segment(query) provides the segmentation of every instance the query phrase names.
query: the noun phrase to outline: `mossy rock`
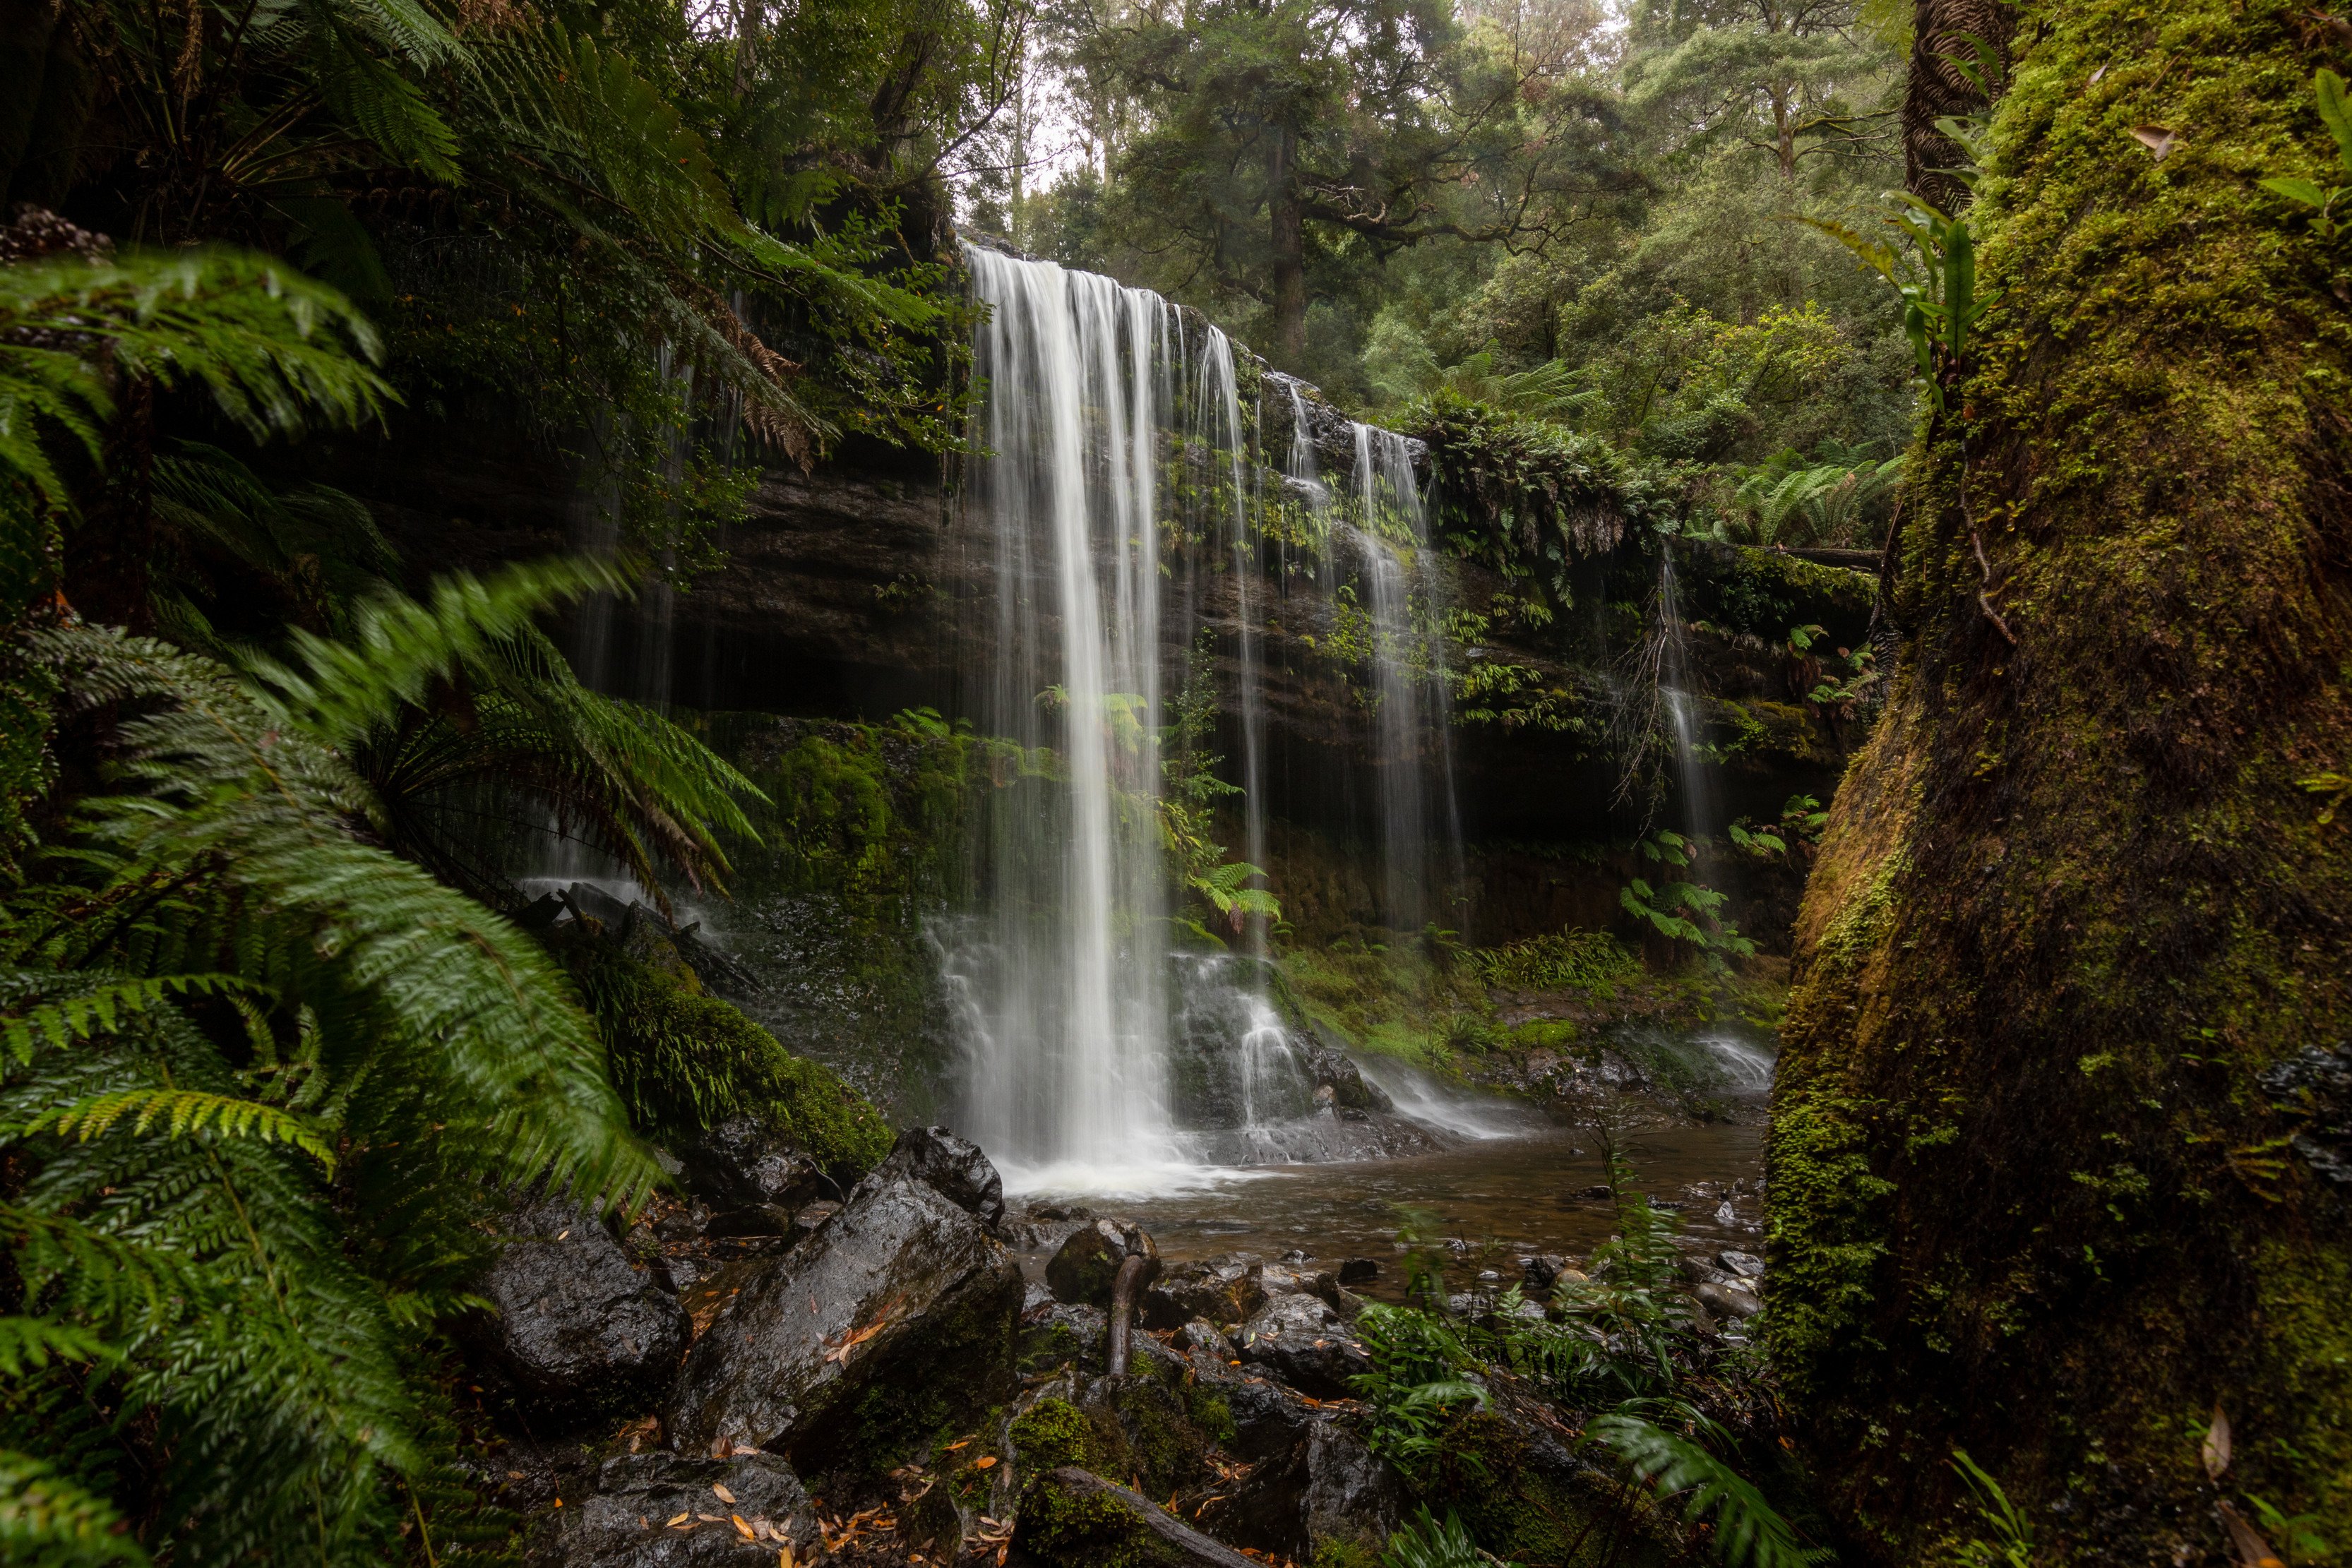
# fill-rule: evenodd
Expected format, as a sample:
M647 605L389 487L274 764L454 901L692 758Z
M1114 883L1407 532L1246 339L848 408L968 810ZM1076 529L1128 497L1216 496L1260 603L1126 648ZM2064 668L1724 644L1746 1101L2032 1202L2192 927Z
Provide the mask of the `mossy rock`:
M1444 1434L1440 1457L1423 1490L1425 1500L1437 1513L1452 1509L1486 1549L1525 1568L1596 1568L1606 1563L1621 1568L1661 1568L1682 1560L1681 1543L1672 1527L1635 1493L1633 1516L1626 1518L1627 1493L1615 1476L1579 1459L1548 1432L1492 1410L1467 1412Z
M1140 1495L1076 1467L1063 1467L1034 1475L1024 1488L1013 1540L1014 1552L1042 1568L1254 1568L1249 1559L1198 1532Z
M695 1133L740 1112L757 1115L788 1134L836 1181L856 1180L888 1154L893 1136L878 1111L824 1064L788 1052L772 1035L722 998L687 988L678 979L599 940L575 937L564 956L604 1036L610 1079L640 1130L657 1135Z

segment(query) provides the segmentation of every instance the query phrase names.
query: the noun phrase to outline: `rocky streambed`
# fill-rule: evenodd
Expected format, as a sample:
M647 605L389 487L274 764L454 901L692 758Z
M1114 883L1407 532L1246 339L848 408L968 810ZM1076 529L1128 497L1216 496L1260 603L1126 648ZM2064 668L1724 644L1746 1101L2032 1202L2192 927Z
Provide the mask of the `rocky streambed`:
M1497 1369L1462 1436L1477 1462L1404 1474L1380 1454L1356 1379L1375 1365L1360 1326L1373 1297L1401 1295L1405 1269L1390 1249L1211 1249L1187 1236L1165 1254L1135 1216L1043 1200L1008 1209L999 1175L979 1149L940 1128L908 1129L879 1168L842 1191L784 1138L739 1117L678 1152L679 1197L660 1199L625 1233L559 1200L523 1205L479 1292L499 1310L476 1321L467 1344L481 1398L483 1479L523 1519L534 1568L990 1563L1073 1568L1111 1563L1369 1563L1417 1502L1507 1498L1564 1520L1590 1516L1618 1481L1585 1449L1561 1411ZM1755 1305L1759 1261L1739 1240L1753 1183L1738 1176L1668 1198L1706 1222L1685 1240L1682 1302L1710 1338L1734 1340ZM1466 1324L1526 1312L1586 1262L1575 1252L1454 1236L1427 1242L1453 1292L1441 1310ZM1564 1214L1592 1198L1559 1192Z

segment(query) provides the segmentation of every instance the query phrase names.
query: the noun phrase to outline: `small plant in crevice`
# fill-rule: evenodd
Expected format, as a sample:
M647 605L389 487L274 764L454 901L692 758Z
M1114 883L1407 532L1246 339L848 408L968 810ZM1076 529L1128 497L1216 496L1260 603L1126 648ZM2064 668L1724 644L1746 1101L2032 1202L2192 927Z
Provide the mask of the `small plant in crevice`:
M1975 1463L1965 1450L1954 1449L1949 1465L1969 1490L1978 1517L1990 1535L1971 1541L1960 1547L1958 1561L1969 1568L2031 1568L2035 1560L2034 1534L2031 1518L2011 1500L1997 1480Z

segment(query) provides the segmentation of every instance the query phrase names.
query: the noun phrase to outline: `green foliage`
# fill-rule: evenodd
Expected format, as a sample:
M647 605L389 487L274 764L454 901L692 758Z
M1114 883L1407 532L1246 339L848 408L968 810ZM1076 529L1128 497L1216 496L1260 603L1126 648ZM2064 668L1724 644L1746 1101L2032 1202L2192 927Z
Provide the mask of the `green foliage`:
M1904 329L1912 346L1916 372L1927 384L1937 409L1945 408L1947 390L1961 377L1972 338L1988 312L1999 302L2000 291L1981 296L1976 291L1974 243L1965 218L1948 216L1920 198L1906 193L1890 198L1881 222L1895 232L1891 238L1872 237L1832 220L1806 216L1801 220L1836 239L1894 287L1904 305Z
M1643 878L1632 879L1620 892L1620 905L1662 935L1697 948L1711 973L1727 973L1727 957L1748 957L1755 952L1755 944L1720 915L1727 895L1691 881L1664 881L1654 885ZM1680 835L1664 830L1639 842L1638 849L1647 859L1681 869L1691 864L1692 845Z
M298 1548L324 1562L367 1559L446 1489L440 1432L421 1375L420 1334L435 1312L451 1308L478 1249L471 1207L489 1186L549 1180L607 1203L630 1199L658 1174L627 1136L589 1024L550 961L524 934L352 832L368 794L335 747L463 641L463 613L390 613L373 661L316 644L349 685L265 684L155 643L75 626L35 633L28 645L76 707L111 713L110 794L69 802L74 847L11 896L0 938L0 998L11 1049L0 1071L0 1124L24 1179L0 1212L27 1308L48 1329L15 1335L21 1369L0 1401L0 1445L56 1444L100 1404L138 1413L168 1460L148 1483L158 1546L201 1559ZM89 1424L56 1477L11 1474L8 1528L68 1535L100 1531L121 1440ZM63 1375L59 1355L90 1364L82 1380ZM136 1559L131 1542L84 1556Z
M0 479L27 484L47 508L65 508L73 499L49 438L60 434L92 462L100 457L104 427L115 413L119 379L203 386L223 414L256 437L298 433L313 420L352 425L383 413L391 389L368 365L379 354L376 334L341 297L268 257L215 249L90 260L72 257L0 268Z
M1488 984L1513 989L1530 990L1579 988L1601 992L1640 971L1639 958L1606 932L1581 931L1574 927L1497 947L1474 950L1467 957L1472 967Z
M2301 176L2273 176L2258 182L2265 189L2313 212L2312 231L2324 241L2332 241L2348 226L2335 215L2336 204L2352 191L2352 185L2325 186L2309 178ZM2336 144L2338 172L2352 176L2352 99L2348 99L2345 82L2335 71L2323 68L2315 75L2314 85L2317 112Z
M1827 1549L1802 1547L1791 1527L1748 1480L1699 1444L1637 1416L1615 1413L1597 1417L1586 1427L1589 1435L1612 1450L1635 1476L1653 1486L1662 1500L1689 1494L1684 1511L1687 1520L1711 1519L1716 1552L1725 1563L1759 1568L1804 1568L1832 1560Z
M1480 1551L1455 1512L1450 1510L1440 1521L1424 1504L1393 1534L1381 1557L1379 1568L1485 1568L1496 1561Z
M1457 1409L1486 1407L1487 1391L1472 1378L1480 1364L1444 1319L1424 1311L1368 1302L1353 1326L1371 1362L1371 1370L1350 1378L1352 1389L1372 1410L1369 1445L1409 1474L1425 1472L1443 1451L1442 1435Z
M1732 498L1733 507L1749 520L1743 541L1758 545L1784 544L1856 543L1866 538L1864 517L1898 482L1904 463L1902 454L1881 461L1855 457L1839 443L1825 442L1815 455L1822 460L1810 465L1791 447L1743 472Z
M1979 1518L1990 1532L1991 1539L1969 1542L1960 1552L1960 1561L1973 1568L2032 1568L2037 1557L2032 1518L2013 1504L1997 1480L1975 1463L1964 1450L1955 1449L1948 1463L1971 1494Z
M32 1568L90 1568L101 1564L144 1564L149 1555L127 1531L118 1510L58 1473L54 1465L22 1454L0 1451L0 1558Z

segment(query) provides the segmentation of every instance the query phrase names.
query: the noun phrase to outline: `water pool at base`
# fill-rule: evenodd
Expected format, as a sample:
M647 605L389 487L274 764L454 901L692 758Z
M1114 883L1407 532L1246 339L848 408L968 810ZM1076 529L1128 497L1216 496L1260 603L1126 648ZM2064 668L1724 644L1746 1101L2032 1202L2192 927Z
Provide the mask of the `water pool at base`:
M1612 1203L1580 1195L1607 1180L1600 1145L1589 1129L1543 1127L1518 1136L1484 1139L1437 1153L1370 1162L1266 1167L1223 1174L1189 1190L1160 1196L1106 1197L1035 1193L1014 1198L1012 1206L1069 1204L1142 1224L1170 1263L1244 1250L1272 1260L1296 1249L1328 1269L1351 1257L1378 1260L1381 1272L1363 1293L1392 1297L1402 1294L1399 1233L1415 1210L1426 1236L1460 1244L1447 1276L1460 1289L1484 1267L1517 1279L1516 1258L1528 1253L1564 1253L1581 1259L1615 1229ZM1619 1133L1620 1144L1634 1171L1634 1189L1678 1208L1686 1236L1706 1248L1760 1251L1762 1127L1754 1124L1653 1126Z

